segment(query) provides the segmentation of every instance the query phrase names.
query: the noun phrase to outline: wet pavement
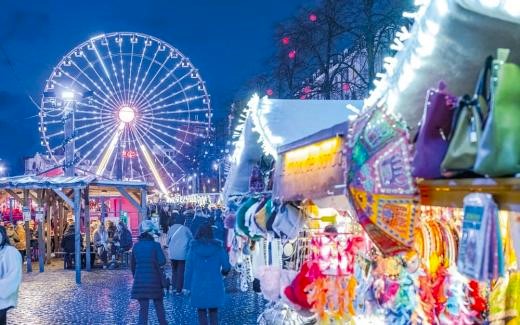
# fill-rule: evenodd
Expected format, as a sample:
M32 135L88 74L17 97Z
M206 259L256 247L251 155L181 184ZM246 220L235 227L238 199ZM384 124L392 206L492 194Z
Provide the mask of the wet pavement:
M20 292L19 307L8 312L8 324L29 324L33 325L64 324L136 324L138 315L138 302L130 299L130 290L132 283L132 277L128 269L106 270L97 270L82 273L82 284L78 287L74 281L74 271L60 269L60 262L54 262L49 271L40 274L37 270L31 274L24 274ZM231 276L226 280L227 294L226 306L219 313L220 324L241 325L256 324L256 320L265 303L261 297L251 291L245 293L238 291L238 276ZM188 297L169 294L164 298L167 317L169 324L197 324L196 312L190 305ZM152 302L150 313L150 324L158 324Z

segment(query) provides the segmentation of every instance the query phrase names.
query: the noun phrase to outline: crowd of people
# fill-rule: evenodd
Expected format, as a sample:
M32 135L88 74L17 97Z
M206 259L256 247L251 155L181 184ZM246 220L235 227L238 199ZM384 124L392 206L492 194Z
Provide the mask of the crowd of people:
M171 289L174 294L188 296L193 307L197 309L199 324L208 325L218 324L218 309L224 305L225 298L224 277L232 270L224 243L226 236L221 209L184 206L182 207L161 207L159 222L155 222L149 217L140 224L138 241L134 245L131 232L122 220L116 224L110 221L102 222L92 225L91 238L92 250L105 268L109 267L112 261L125 252L130 252L130 268L134 278L131 297L139 301L139 324L148 324L149 304L153 300L160 324L167 324L163 300L166 292ZM0 303L0 325L7 324L7 310L16 307L19 287L22 276L22 256L25 252L25 232L23 223L16 225L0 226ZM65 254L65 267L72 267L75 244L75 223L69 218L61 239L61 247ZM171 278L166 276L165 268L167 264L171 265ZM83 249L85 237L81 241Z
M163 301L164 289L168 290L171 284L174 294L181 295L189 295L193 307L197 309L199 324L204 325L213 325L218 324L218 309L224 305L225 293L223 278L230 272L231 268L228 255L224 245L225 233L221 211L217 209L197 208L186 207L178 210L163 209L158 228L151 220L144 220L140 226L139 241L135 244L132 254L131 269L134 276L134 283L132 289L132 298L138 300L140 305L139 324L147 324L148 320L149 301L153 300L160 324L167 324ZM172 279L170 283L163 272L167 257L170 261L172 270Z

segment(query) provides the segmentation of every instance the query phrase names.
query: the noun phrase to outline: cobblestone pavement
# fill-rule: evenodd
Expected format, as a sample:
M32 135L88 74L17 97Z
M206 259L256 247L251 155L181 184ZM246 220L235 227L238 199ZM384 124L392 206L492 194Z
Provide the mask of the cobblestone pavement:
M54 262L50 271L39 274L37 266L33 274L24 274L20 292L19 307L8 312L8 324L38 325L63 324L136 324L138 315L138 302L130 299L130 290L132 283L132 277L128 269L108 270L96 270L82 273L82 284L78 287L74 281L74 272L62 270L58 262ZM220 324L239 325L256 324L256 320L264 305L262 298L253 292L242 293L238 289L237 277L230 277L226 280L227 294L226 306L220 311ZM164 301L169 324L197 324L196 312L190 305L188 297L167 294ZM150 309L150 324L158 324L152 302Z

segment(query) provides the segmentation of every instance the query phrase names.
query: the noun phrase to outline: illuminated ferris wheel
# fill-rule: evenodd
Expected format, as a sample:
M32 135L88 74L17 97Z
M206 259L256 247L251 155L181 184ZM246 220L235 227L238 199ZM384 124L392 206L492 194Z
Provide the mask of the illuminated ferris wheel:
M139 33L120 32L97 36L81 44L68 53L55 67L46 84L41 104L40 119L40 131L43 144L56 163L66 168L73 164L79 170L110 179L126 179L152 181L165 193L168 186L178 181L198 154L210 133L212 116L209 96L200 74L187 57L166 42L151 36Z

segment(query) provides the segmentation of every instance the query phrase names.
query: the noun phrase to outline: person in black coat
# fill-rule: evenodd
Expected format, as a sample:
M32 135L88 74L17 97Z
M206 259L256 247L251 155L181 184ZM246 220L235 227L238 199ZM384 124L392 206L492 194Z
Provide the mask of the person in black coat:
M140 233L139 240L134 246L131 258L131 270L134 277L134 281L131 293L131 298L138 300L140 305L139 318L139 324L148 325L149 300L152 299L154 303L160 325L167 324L166 319L163 299L164 293L162 285L162 272L161 267L166 264L166 259L159 243L154 240L154 234L158 234L158 229L151 220L144 220L140 226Z

